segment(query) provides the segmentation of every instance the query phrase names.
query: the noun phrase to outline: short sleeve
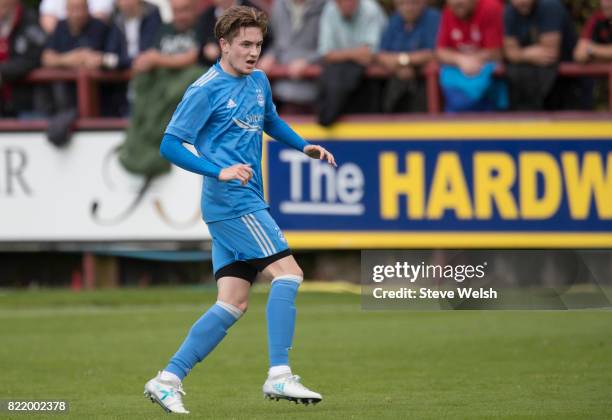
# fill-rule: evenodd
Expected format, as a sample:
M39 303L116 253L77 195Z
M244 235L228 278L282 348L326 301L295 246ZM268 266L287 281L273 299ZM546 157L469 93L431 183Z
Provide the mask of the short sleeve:
M63 52L61 46L61 40L63 36L63 21L60 21L56 26L54 30L48 38L46 44L45 48L53 50L57 52Z
M596 13L589 18L583 29L581 34L581 38L591 40L593 40L593 34L595 25L597 18Z
M442 12L437 39L437 48L451 48L453 44L452 43L450 37L451 27L450 29L451 24L450 19L450 12L446 6L443 12Z
M510 4L506 4L504 11L504 32L505 36L509 37L513 37L515 38L519 36L516 32L516 13L513 7Z
M333 39L334 35L333 20L333 7L336 7L332 2L328 2L324 7L320 21L319 33L318 46L318 50L319 54L323 56L329 52L334 49L334 44Z
M539 34L554 32L562 33L564 17L564 10L562 5L556 1L541 1L541 5L542 9L538 15Z
M440 13L436 10L428 9L428 18L426 23L425 32L425 44L423 47L426 49L434 49L436 45L436 40L438 33L440 22Z
M394 23L393 19L390 19L387 25L382 34L379 49L382 51L390 51L393 49L392 46L392 36L394 32L393 29L393 23Z
M203 88L196 86L191 86L187 91L175 111L166 129L165 133L171 134L179 138L184 141L194 144L198 133L204 126L211 115L212 111L207 92Z
M371 13L368 17L365 25L369 30L362 32L362 43L370 47L372 50L377 51L379 46L382 32L387 22L387 19L381 7L376 3L372 3Z
M482 47L486 49L494 49L501 48L503 43L503 10L502 5L497 0L490 2L489 9L486 14L486 18L483 23L484 28L483 35Z

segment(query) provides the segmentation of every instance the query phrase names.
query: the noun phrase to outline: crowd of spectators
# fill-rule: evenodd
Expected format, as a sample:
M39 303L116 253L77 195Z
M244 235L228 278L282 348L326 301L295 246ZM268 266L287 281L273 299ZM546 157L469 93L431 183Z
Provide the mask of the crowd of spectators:
M282 109L317 113L320 124L329 125L346 112L409 112L425 110L425 87L422 75L425 65L435 60L440 64L440 83L446 111L485 110L549 110L574 109L589 105L593 82L587 79L558 77L558 63L567 61L586 62L612 61L612 0L600 0L600 8L590 18L578 37L575 25L560 0L509 0L505 5L499 0L447 0L442 10L429 6L426 0L393 0L394 10L389 16L376 0L273 0L270 12L271 27L259 67L268 72L281 64L288 70L288 79L274 81L274 92ZM20 80L36 67L112 70L131 69L133 75L155 73L157 78L168 76L159 69L177 70L199 66L202 72L219 58L220 51L213 34L216 20L224 10L237 3L260 6L261 2L245 0L216 0L199 15L196 0L169 0L173 14L172 21L164 24L157 6L142 0L41 0L38 15L19 0L0 0L0 116L26 118L45 116L54 121L57 138L61 139L77 115L75 87L66 81L34 88ZM127 116L137 113L134 96L139 94L132 84L114 84L103 91L100 99L102 115ZM389 76L384 80L369 78L365 69L373 65L384 68ZM303 76L311 64L319 64L323 71L317 81ZM506 78L495 77L495 69L505 63Z

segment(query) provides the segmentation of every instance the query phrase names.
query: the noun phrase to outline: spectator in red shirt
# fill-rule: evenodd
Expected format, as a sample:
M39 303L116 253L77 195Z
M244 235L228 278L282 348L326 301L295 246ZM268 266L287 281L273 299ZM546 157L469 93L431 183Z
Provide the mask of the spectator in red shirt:
M478 74L486 62L500 60L503 37L503 6L498 0L447 0L447 6L444 8L438 37L436 54L441 63L457 66L466 75L473 75Z
M41 52L45 42L45 34L38 25L36 13L22 5L19 0L0 0L0 117L6 117L25 116L34 109L32 87L22 83L16 83L39 65Z
M574 51L574 59L579 62L598 61L612 61L612 0L600 0L600 7L602 8L593 14L585 26L580 39Z
M447 4L443 11L438 37L436 54L442 65L440 73L440 83L445 101L445 110L449 112L501 110L507 107L507 91L504 82L494 79L494 72L501 55L503 39L503 5L497 0L447 0Z

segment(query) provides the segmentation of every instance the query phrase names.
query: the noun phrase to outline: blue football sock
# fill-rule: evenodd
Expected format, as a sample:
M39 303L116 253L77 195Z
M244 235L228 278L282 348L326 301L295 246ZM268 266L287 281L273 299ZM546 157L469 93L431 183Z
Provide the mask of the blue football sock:
M268 329L268 338L270 366L288 365L288 352L291 346L295 327L296 309L294 304L301 279L296 276L283 276L274 280L271 287L266 310Z
M190 330L186 338L165 369L167 371L175 374L182 380L198 362L202 361L218 344L225 336L228 330L237 320L242 315L241 311L233 306L223 302L218 301L200 318L196 321Z

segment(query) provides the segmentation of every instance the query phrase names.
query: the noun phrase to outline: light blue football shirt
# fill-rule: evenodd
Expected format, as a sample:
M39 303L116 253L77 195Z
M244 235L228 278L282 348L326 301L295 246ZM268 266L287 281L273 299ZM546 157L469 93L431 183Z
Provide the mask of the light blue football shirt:
M250 164L255 176L243 187L238 180L224 182L212 177L204 176L201 205L203 217L207 223L239 217L257 210L269 208L264 199L261 168L262 146L262 135L265 122L277 117L276 109L272 99L270 84L264 72L256 69L251 75L238 77L228 74L217 63L187 89L168 126L166 132L194 145L199 156L203 157L220 168L225 168L238 163Z

